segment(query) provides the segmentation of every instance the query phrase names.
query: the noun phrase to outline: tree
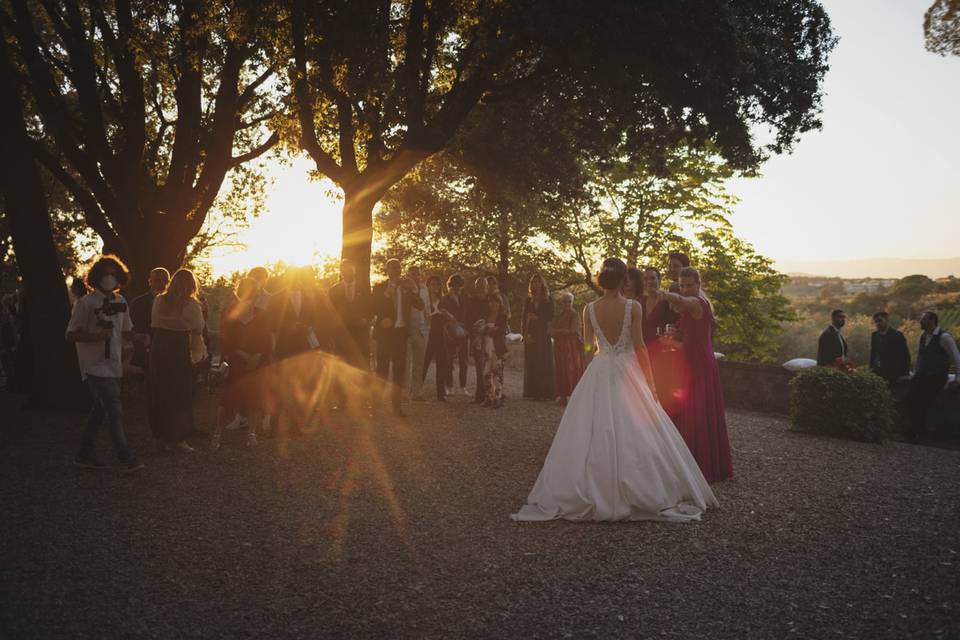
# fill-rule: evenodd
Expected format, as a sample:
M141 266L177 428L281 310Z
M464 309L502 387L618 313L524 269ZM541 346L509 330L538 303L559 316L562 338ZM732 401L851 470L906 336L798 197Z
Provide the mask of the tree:
M157 265L173 269L183 262L188 245L202 227L227 175L270 149L279 138L275 134L263 141L262 125L274 114L271 93L262 91L274 74L253 31L267 20L256 2L184 0L171 4L136 0L119 0L108 7L100 0L55 2L22 0L5 0L0 18L16 40L16 66L30 92L30 112L38 118L31 130L35 155L69 192L91 228L102 238L105 250L121 255L130 265L141 287L145 273Z
M613 159L593 159L586 170L587 178L586 197L568 202L558 209L547 227L550 238L571 248L584 282L596 290L592 277L598 262L607 256L621 256L631 265L655 264L672 248L690 248L690 229L729 226L730 207L736 199L725 192L723 184L734 174L729 165L708 145L702 150L684 145L666 150L657 150L657 159L641 155L627 157L622 149L613 150Z
M26 128L21 100L22 91L11 63L4 30L0 25L0 85L6 89L0 93L0 163L5 168L0 173L0 187L4 200L4 218L9 230L24 288L32 359L31 404L61 408L75 408L85 402L76 359L72 346L63 340L69 314L69 300L54 238L51 229L40 171L36 163Z
M819 4L812 0L677 2L652 4L613 0L594 3L445 1L389 3L291 0L281 3L290 13L287 53L277 57L294 60L290 73L295 120L287 132L288 142L312 156L318 172L331 178L344 190L343 229L344 255L357 261L364 286L368 282L373 208L388 191L421 161L446 147L481 101L511 100L527 91L546 88L580 105L591 120L595 135L622 138L628 146L647 149L677 144L680 133L693 146L711 139L733 167L754 167L767 153L787 150L800 133L818 126L819 87L833 42L828 19ZM766 148L758 148L750 134L752 124L769 125L774 141Z
M960 55L960 0L935 0L925 13L923 24L927 50L943 56L952 55Z
M717 322L715 338L716 347L729 357L737 359L768 361L776 354L778 346L777 338L784 322L796 320L788 299L779 292L788 277L774 270L771 260L756 253L750 244L735 237L729 228L722 227L697 233L697 245L691 258L701 274L703 285L713 304Z

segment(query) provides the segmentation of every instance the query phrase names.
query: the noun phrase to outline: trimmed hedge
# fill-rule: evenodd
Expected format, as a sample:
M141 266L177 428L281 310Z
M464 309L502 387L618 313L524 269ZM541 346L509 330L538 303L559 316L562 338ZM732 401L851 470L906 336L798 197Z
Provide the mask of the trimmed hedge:
M830 367L812 367L797 374L790 382L791 393L790 411L793 430L846 437L861 441L881 442L892 433L894 412L892 396L886 381L864 368L849 373Z

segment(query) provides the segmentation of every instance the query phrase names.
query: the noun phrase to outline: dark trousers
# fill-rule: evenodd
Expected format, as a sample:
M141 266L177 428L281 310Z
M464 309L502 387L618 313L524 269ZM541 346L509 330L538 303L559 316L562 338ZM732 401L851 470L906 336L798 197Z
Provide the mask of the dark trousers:
M915 375L910 382L906 399L906 404L910 415L911 425L911 439L917 441L924 435L928 413L931 405L946 385L947 380L946 376L929 376Z
M344 332L342 342L338 345L337 352L345 361L351 365L364 370L369 370L369 329L365 327L351 327Z
M407 328L381 329L378 336L376 348L377 364L377 373L383 380L392 382L393 386L391 392L393 406L395 410L400 410L402 389L405 381L405 372L408 332Z
M109 378L87 375L86 382L93 400L93 405L87 420L78 457L85 460L91 460L94 456L96 437L101 427L106 423L115 451L120 462L131 462L134 458L128 444L122 424L121 378Z
M467 336L456 339L449 345L448 361L449 381L451 387L453 384L453 365L455 361L458 363L458 372L460 387L462 388L466 387L468 372L468 346L469 342Z
M488 399L488 392L484 370L486 357L482 349L475 349L473 353L474 357L477 383L475 397L475 402L481 403Z
M452 386L452 364L449 359L447 341L442 325L438 328L432 326L427 342L424 359L422 378L425 379L430 363L435 360L436 364L435 374L437 398L441 400L446 397L446 386Z

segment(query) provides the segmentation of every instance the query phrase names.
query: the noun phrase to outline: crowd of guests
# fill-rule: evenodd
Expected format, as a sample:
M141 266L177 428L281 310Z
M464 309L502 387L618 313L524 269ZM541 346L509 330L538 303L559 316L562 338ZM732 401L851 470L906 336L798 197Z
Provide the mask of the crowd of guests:
M343 407L357 401L344 380L358 374L357 385L370 385L362 375L373 372L384 381L393 413L402 417L405 393L413 401L423 401L426 372L434 365L436 398L442 402L451 394L467 394L469 363L473 361L475 389L472 402L495 409L505 403L503 380L511 318L510 306L495 277L479 277L468 292L462 275L424 277L417 265L405 270L397 259L385 264L386 278L366 292L358 281L355 265L344 259L336 285L322 291L309 268L290 268L278 279L259 266L238 281L220 316L218 330L221 358L229 366L210 446L217 449L225 429L246 428L247 445L255 445L287 416L293 434L308 416L294 414L303 394L314 394L320 386L328 404ZM182 268L172 275L161 267L149 272L148 290L128 304L119 291L128 284L129 272L115 255L98 259L74 292L76 300L66 338L76 344L82 374L94 400L76 461L79 466L102 466L93 455L92 443L101 427L107 426L120 459L130 471L142 467L123 436L120 380L124 371L123 344L133 345L127 369L143 372L151 432L162 450L193 452L187 438L195 434L193 400L197 369L209 360L207 310L193 272ZM697 455L697 438L703 429L702 406L712 405L709 429L725 432L721 397L705 399L702 381L718 378L712 354L712 306L689 302L703 298L698 275L683 254L670 254L670 289L662 290L658 268L633 269L622 293L639 301L644 311L644 333L659 397ZM524 397L566 403L586 366L582 319L569 292L553 297L544 278L536 274L529 282L519 324L523 341ZM712 477L730 477L729 451L710 446ZM330 356L322 366L299 356L319 353ZM719 382L710 393L719 394Z
M911 375L911 354L904 334L890 325L889 313L880 310L872 316L876 330L871 335L869 369L892 385L905 380L909 384L904 404L909 415L910 425L909 440L917 444L925 437L927 419L932 404L944 389L960 387L960 382L948 380L951 363L955 371L960 372L960 351L953 336L939 327L939 316L933 311L924 312L920 320L921 332L916 363ZM852 368L847 341L841 332L846 323L846 313L839 308L831 312L831 323L821 334L818 341L817 362L818 366Z

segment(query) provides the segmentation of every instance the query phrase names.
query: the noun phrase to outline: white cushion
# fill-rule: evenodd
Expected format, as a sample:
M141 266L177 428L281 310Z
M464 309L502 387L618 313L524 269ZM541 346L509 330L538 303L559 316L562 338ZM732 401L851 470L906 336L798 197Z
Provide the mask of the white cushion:
M796 358L785 363L781 366L789 371L799 371L806 368L815 367L817 364L816 360L805 358Z

